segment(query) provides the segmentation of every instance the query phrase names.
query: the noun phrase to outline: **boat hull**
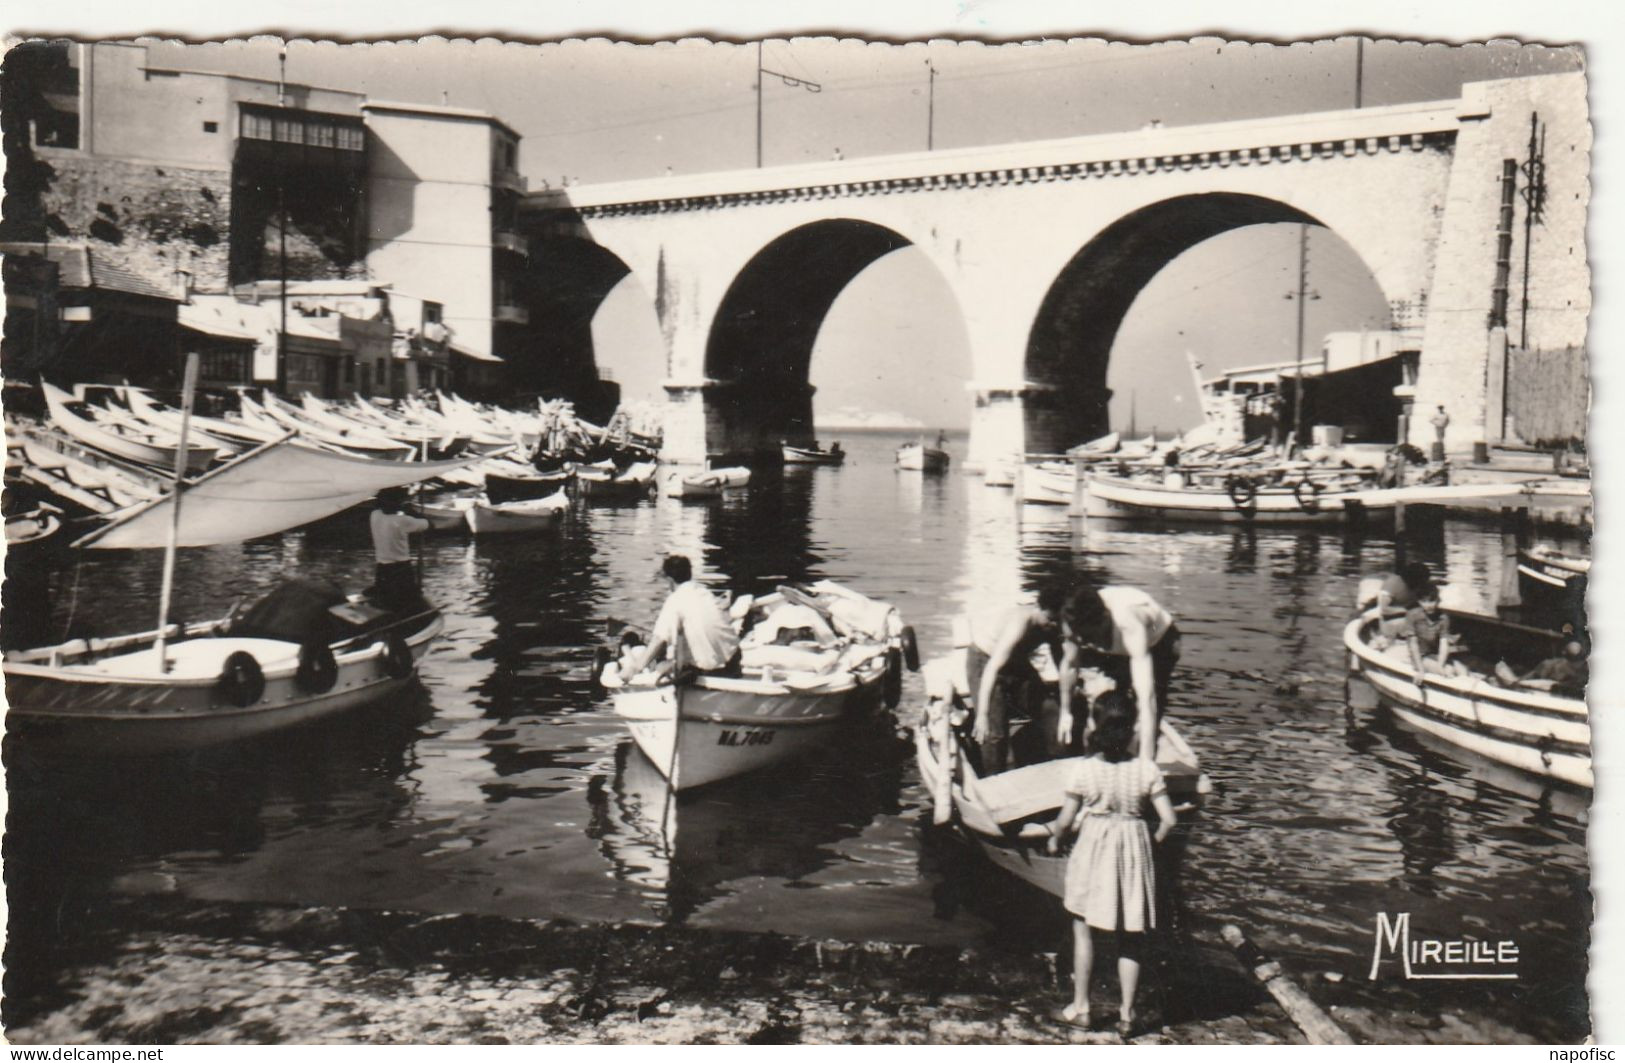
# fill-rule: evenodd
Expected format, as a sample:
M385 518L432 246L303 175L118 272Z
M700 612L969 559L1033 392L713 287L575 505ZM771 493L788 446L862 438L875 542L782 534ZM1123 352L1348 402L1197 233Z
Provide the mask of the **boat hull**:
M470 531L476 535L535 532L556 528L560 523L568 504L543 506L536 503L511 503L495 506L476 501L467 510L465 516ZM552 498L562 497L556 493Z
M1358 496L1358 492L1327 493L1320 495L1314 509L1306 509L1291 491L1259 490L1252 506L1239 507L1224 490L1204 491L1137 482L1092 474L1086 479L1084 509L1086 517L1109 519L1252 524L1336 524L1349 517L1344 502ZM1368 515L1384 511L1391 511L1391 507L1367 507Z
M795 447L785 444L782 448L783 462L788 465L838 466L844 463L845 454Z
M896 455L896 464L899 469L905 471L918 471L928 473L939 473L947 470L950 460L949 455L944 451L915 444L899 448Z
M1076 480L1074 471L1070 468L1062 469L1047 467L1029 466L1019 470L1021 495L1023 503L1067 506L1072 504Z
M1490 759L1544 777L1587 788L1593 787L1588 710L1584 700L1536 691L1512 690L1496 686L1478 677L1416 676L1409 662L1370 647L1365 640L1367 621L1356 619L1345 628L1345 646L1349 652L1351 671L1365 680L1387 701L1395 715L1410 726Z
M1555 618L1561 623L1585 624L1585 602L1589 573L1589 560L1566 555L1544 552L1538 548L1528 551L1520 551L1517 564L1520 597L1525 608L1535 615Z
M217 689L218 666L209 674L166 677L110 674L101 676L43 666L6 664L7 727L22 748L45 754L116 756L139 756L194 749L248 739L326 718L386 697L408 685L412 677L391 675L386 665L383 639L335 654L336 680L330 689L317 695L303 690L296 679L299 645L278 640L220 637L175 643L171 650L222 659L228 651L243 649L260 659L265 681L263 695L251 705L241 707L223 698ZM404 637L415 665L444 626L437 612L429 623Z
M614 695L615 712L622 718L640 749L671 780L674 790L688 790L759 770L797 757L831 742L846 724L879 711L885 658L876 658L845 684L827 690L800 690L761 680L702 677L681 691L681 726L676 725L679 693L673 686L622 689Z
M144 465L162 469L174 469L180 448L178 439L173 445L151 442L124 434L102 424L92 417L79 414L74 407L79 405L72 397L48 384L41 384L53 423L69 436L95 449ZM187 473L205 470L217 455L215 447L187 445L185 467Z

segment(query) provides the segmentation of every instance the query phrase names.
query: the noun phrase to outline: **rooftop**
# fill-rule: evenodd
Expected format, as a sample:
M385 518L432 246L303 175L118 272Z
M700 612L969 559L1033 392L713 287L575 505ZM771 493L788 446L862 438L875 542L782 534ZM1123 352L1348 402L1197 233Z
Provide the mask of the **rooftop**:
M0 254L39 258L54 262L59 268L59 286L63 288L112 291L175 302L180 301L173 289L109 263L84 244L14 242L0 244Z

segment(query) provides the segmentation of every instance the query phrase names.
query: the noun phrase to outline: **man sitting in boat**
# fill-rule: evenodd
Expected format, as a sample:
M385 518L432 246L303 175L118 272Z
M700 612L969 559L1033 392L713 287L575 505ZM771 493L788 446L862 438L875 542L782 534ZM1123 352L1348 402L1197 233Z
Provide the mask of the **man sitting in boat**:
M661 571L671 590L651 630L649 644L641 648L621 670L622 681L628 681L664 657L668 648L680 668L672 680L684 684L698 674L737 676L740 672L740 646L738 634L714 595L704 586L693 579L691 562L686 556L673 554L664 559Z
M1062 662L1058 735L1071 735L1074 724L1070 701L1078 664L1095 667L1115 681L1119 689L1134 690L1139 714L1139 756L1154 760L1161 713L1166 701L1171 676L1180 655L1180 633L1170 613L1143 590L1124 586L1106 586L1098 588L1082 587L1069 598L1064 611L1064 628L1070 659Z
M427 530L430 526L428 521L403 511L407 495L404 488L395 487L382 490L377 497L377 507L369 517L376 562L373 597L380 607L396 612L416 612L423 604L413 567L409 535Z
M1057 703L1047 697L1048 689L1030 658L1045 645L1060 664L1062 676L1069 675L1076 648L1062 645L1061 613L1065 600L1065 589L1056 583L1040 590L1036 604L1016 606L996 615L981 615L971 618L971 640L966 652L966 684L975 694L973 735L980 758L979 772L988 776L1015 766L1061 755L1067 747L1059 736ZM1027 727L1011 725L1023 720ZM1013 751L1012 741L1022 747Z
M1543 661L1520 677L1504 660L1496 663L1493 674L1502 686L1549 691L1558 695L1583 698L1589 681L1588 644L1583 635L1571 634L1564 643L1561 655Z

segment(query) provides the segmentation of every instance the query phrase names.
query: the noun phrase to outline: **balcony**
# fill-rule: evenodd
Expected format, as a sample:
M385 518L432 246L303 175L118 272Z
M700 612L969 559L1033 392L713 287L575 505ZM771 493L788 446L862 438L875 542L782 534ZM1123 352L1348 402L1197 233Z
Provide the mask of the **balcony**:
M496 322L509 324L524 325L528 324L530 319L528 309L513 304L496 303L493 308L493 317Z
M517 193L523 195L527 190L527 181L522 175L512 171L492 171L491 182L493 187Z

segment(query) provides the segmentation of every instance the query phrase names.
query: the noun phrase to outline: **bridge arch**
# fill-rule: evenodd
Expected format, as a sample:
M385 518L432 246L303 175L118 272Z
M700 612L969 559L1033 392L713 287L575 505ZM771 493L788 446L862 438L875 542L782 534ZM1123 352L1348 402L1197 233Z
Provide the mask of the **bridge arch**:
M1071 258L1048 288L1029 333L1024 370L1029 385L1024 405L1028 451L1057 451L1109 432L1107 372L1114 340L1134 300L1161 270L1185 252L1208 239L1245 227L1276 223L1300 223L1329 228L1321 220L1299 208L1272 198L1228 192L1176 196L1138 208L1105 227Z
M601 385L592 323L607 296L632 271L628 264L610 250L582 234L550 233L531 237L523 269L515 272L513 305L523 310L522 320L497 325L517 333L510 349L523 353L509 357L510 380L521 392L577 396L581 413L601 423L613 410L618 396Z
M813 388L809 381L811 357L818 334L836 298L862 272L883 256L912 245L912 241L887 226L842 216L810 222L779 235L755 253L736 274L717 307L706 342L705 375L710 382L707 406L707 449L713 453L735 453L777 446L779 439L805 444L813 438Z

